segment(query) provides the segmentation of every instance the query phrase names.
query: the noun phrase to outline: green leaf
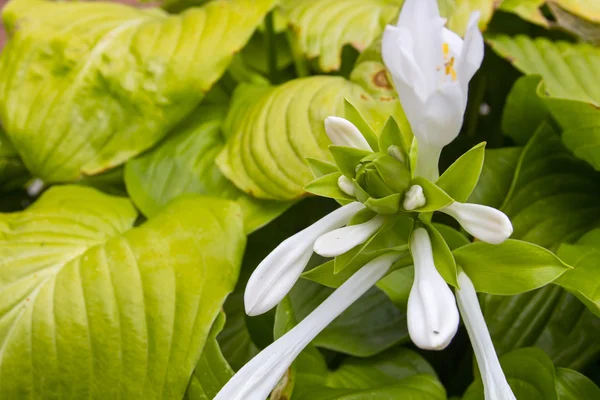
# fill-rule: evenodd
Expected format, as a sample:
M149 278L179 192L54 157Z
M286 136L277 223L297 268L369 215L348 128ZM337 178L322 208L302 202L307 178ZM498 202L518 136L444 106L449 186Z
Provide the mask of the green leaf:
M500 362L508 382L512 389L517 399L528 400L558 400L559 398L557 393L555 369L549 357L541 350L533 348L523 348L504 355L500 358ZM483 385L480 377L469 388L461 400L478 400L483 398Z
M483 32L486 28L498 6L498 2L494 0L438 0L441 14L448 17L447 28L457 33L463 37L466 32L467 26L470 18L473 12L478 11L480 14L479 27Z
M475 146L456 160L440 177L435 184L447 193L450 197L459 202L465 202L469 197L476 186L480 176L484 162L485 148L486 143L484 142Z
M556 387L558 394L558 398L561 400L595 400L600 398L600 389L588 378L579 372L564 368L556 368Z
M344 117L353 124L355 125L365 138L373 151L378 151L378 139L373 129L370 124L365 117L353 102L349 99L345 97L344 104Z
M600 23L600 5L596 1L592 0L552 0L566 10L572 13L588 20L596 23Z
M513 13L519 16L525 20L544 27L549 27L549 23L540 9L546 2L546 0L504 0L501 4L499 9L502 11Z
M412 180L410 186L417 185L421 186L423 188L423 192L426 199L426 204L422 207L412 210L414 212L434 212L450 205L454 200L443 190L435 184L421 177L417 177Z
M170 136L158 146L141 156L127 162L124 175L128 193L138 208L147 216L154 215L171 200L183 194L202 194L234 200L241 206L244 216L246 232L251 232L266 224L287 209L292 203L260 200L251 197L240 191L228 180L223 175L215 164L215 158L224 145L220 130L225 111L224 107L202 106L174 130Z
M410 171L407 166L393 157L386 154L380 154L373 162L374 165L385 184L394 192L403 194L408 189L411 178Z
M370 198L364 203L365 206L381 215L393 215L398 212L403 194L396 193L398 194L393 194L380 199Z
M430 223L424 225L430 236L435 266L438 271L447 283L455 287L458 287L457 276L457 266L452 252L441 233Z
M519 145L525 145L534 134L542 122L546 120L550 115L550 111L547 105L538 94L538 89L542 78L538 75L520 77L514 85L507 98L503 115L502 126L503 131Z
M584 369L597 359L600 354L600 337L596 334L600 329L600 319L594 315L576 298L558 286L549 285L544 288L514 296L503 296L481 295L482 307L488 327L498 353L502 354L521 347L534 346L541 348L551 357L555 365L580 370Z
M0 246L2 269L0 301L3 305L0 332L3 342L0 394L4 398L27 398L38 393L54 393L60 397L76 396L88 398L181 399L215 320L226 296L232 291L237 278L245 241L238 205L228 201L198 197L187 197L171 203L165 210L141 226L131 229L137 214L128 200L105 195L91 188L66 186L52 188L24 212L0 215L2 231Z
M199 360L190 381L184 400L209 400L213 399L223 386L227 383L234 373L222 354L218 343L216 337L223 328L225 321L225 314L221 312L213 324Z
M30 172L48 182L74 181L84 175L97 174L124 162L154 145L180 120L194 108L223 73L234 55L247 41L268 10L273 6L274 0L225 0L215 1L174 16L157 9L140 9L113 3L58 2L38 0L14 0L3 11L3 18L10 38L0 58L0 90L4 95L0 108L0 115L7 133Z
M383 278L377 283L377 287L386 294L398 309L403 310L407 309L408 299L414 280L414 267L410 266L409 267L398 269L392 272Z
M378 146L381 152L384 152L390 154L390 147L395 146L400 153L401 153L405 160L408 160L407 151L408 146L405 142L399 125L393 117L390 117L387 121L382 131L379 136Z
M353 198L341 191L338 184L338 180L342 175L339 171L323 176L309 183L304 189L307 192L318 196L336 199L342 201L353 201Z
M350 147L330 145L329 150L338 168L344 175L350 179L354 178L356 174L356 169L363 158L364 158L374 154L368 151Z
M225 175L230 179L242 190L259 198L285 200L295 199L304 195L304 186L314 179L305 159L309 157L327 161L332 160L327 147L330 143L324 128L324 121L327 116L343 115L345 98L353 99L355 105L362 109L376 109L376 103L371 96L360 87L340 77L326 76L316 76L308 78L291 80L280 86L267 89L261 88L250 89L243 85L236 90L224 127L225 135L228 139L225 147L217 159L217 163ZM381 116L381 121L375 121L375 125L383 125L384 121Z
M300 51L309 59L318 58L319 68L325 72L340 70L342 62L342 48L346 45L351 45L359 51L363 50L382 33L386 25L394 20L397 16L401 0L310 0L301 2L290 0L283 0L281 4L281 10L288 19L293 40Z
M600 88L587 82L597 82L600 78L600 49L586 44L575 44L564 42L552 42L544 38L531 39L522 35L512 38L505 36L491 38L490 43L497 53L511 61L516 68L529 75L541 75L545 84L538 86L537 95L541 97L553 116L564 129L563 140L566 146L578 157L588 162L600 171ZM543 108L538 104L533 107L534 115L543 114ZM532 77L526 85L533 85L534 80Z
M333 163L308 157L306 160L315 178L316 179L329 174L339 171L339 168Z
M470 278L478 292L505 295L512 295L533 290L552 282L571 268L551 252L537 245L521 241L510 239L499 245L494 245L482 242L476 242L457 249L453 252L458 265L462 267Z
M586 234L575 244L562 244L558 250L557 255L570 264L575 268L564 273L555 283L565 288L576 296L595 314L600 317L600 229L596 229Z
M428 375L415 375L404 379L398 383L391 385L380 387L362 389L322 388L311 388L306 391L302 391L300 395L294 396L292 400L311 400L316 399L339 400L376 400L399 399L432 400L443 400L447 399L445 390L441 383L433 377Z
M479 180L475 188L469 197L468 202L485 205L496 208L500 208L504 201L510 189L520 156L523 149L519 147L509 147L511 148L487 149L485 153L485 160Z
M293 328L297 323L296 317L291 302L287 296L277 305L276 313L273 330L274 330L274 340L278 339ZM295 361L273 390L269 399L272 400L283 400L290 399L294 389L296 378L297 363ZM317 351L313 347L309 345L310 351Z
M313 343L316 346L360 357L368 357L379 353L400 342L408 339L408 334L405 311L398 310L384 294L376 288L372 288L323 331L317 337ZM301 320L326 299L334 290L303 279L295 285L289 296L297 318Z
M453 250L471 243L471 241L463 234L450 226L438 223L432 223L433 227L439 232L444 240L448 246L450 250Z
M565 149L556 133L547 125L543 125L528 143L521 155L510 191L501 208L511 219L514 229L512 237L540 245L554 251L562 243L574 240L582 234L597 226L600 221L600 196L599 175L574 157Z

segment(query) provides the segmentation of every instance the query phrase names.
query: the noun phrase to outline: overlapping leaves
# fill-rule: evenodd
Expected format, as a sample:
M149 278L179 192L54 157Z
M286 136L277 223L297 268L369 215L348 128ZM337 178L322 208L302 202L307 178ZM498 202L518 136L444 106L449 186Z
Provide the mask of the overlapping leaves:
M91 188L68 186L51 189L26 211L0 216L1 239L0 244L0 294L1 314L0 393L2 398L25 398L42 392L45 399L71 396L93 398L121 397L133 399L178 399L182 397L212 325L226 296L235 284L245 240L238 206L225 200L190 197L179 199L142 226L131 229L137 214L128 200L105 195Z
M53 2L41 0L14 0L4 10L2 15L10 37L0 62L0 115L8 135L31 172L49 182L72 181L83 175L95 174L120 164L150 147L162 138L171 127L194 108L225 70L234 53L242 47L273 4L274 0L221 0L172 16L158 9L138 9L114 3Z

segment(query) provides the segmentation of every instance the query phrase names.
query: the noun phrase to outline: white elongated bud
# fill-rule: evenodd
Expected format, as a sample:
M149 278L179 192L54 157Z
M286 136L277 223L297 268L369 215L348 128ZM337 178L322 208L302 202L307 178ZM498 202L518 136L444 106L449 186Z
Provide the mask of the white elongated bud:
M338 179L338 186L342 192L352 197L355 197L355 189L353 184L352 181L342 174Z
M324 257L335 257L345 253L358 245L362 244L384 224L385 219L382 215L378 215L367 222L355 225L347 226L329 232L319 237L314 244L314 251L318 254Z
M369 262L344 283L310 314L296 326L257 355L233 376L213 400L263 400L267 398L280 379L303 349L329 324L375 284L380 279L385 275L391 266L400 256L396 253L388 253Z
M412 341L420 348L430 350L441 350L447 347L457 332L459 321L459 315L454 296L450 289L435 267L430 238L427 231L423 228L417 228L413 233L410 246L414 262L415 274L413 285L409 294L407 316L409 333Z
M355 213L366 207L358 202L353 202L334 211L309 227L285 240L260 263L251 276L245 289L244 298L246 313L251 316L263 314L277 305L289 292L307 265L313 253L312 248L316 240L325 233L345 225L349 222Z
M403 204L404 210L411 211L426 205L426 200L423 189L420 185L414 185L409 188L410 189L406 192Z
M462 270L458 276L458 281L460 288L457 292L457 300L461 315L470 338L472 344L484 387L485 400L516 400L503 372L482 312L479 303L475 289L469 277Z
M341 146L351 147L367 151L372 151L372 149L357 127L349 121L343 118L331 116L325 119L325 127L327 135L334 145Z
M454 202L449 206L440 210L456 219L463 228L470 234L481 241L493 244L500 244L511 236L513 229L510 219L502 212L494 208L487 206L475 204Z

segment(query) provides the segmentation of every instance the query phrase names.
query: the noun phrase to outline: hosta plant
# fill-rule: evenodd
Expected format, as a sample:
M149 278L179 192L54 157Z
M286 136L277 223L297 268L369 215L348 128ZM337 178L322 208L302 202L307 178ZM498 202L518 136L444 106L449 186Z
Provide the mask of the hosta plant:
M10 0L2 10L0 73L0 399L352 400L357 399L600 400L600 10L595 1L345 0L172 0L157 2Z

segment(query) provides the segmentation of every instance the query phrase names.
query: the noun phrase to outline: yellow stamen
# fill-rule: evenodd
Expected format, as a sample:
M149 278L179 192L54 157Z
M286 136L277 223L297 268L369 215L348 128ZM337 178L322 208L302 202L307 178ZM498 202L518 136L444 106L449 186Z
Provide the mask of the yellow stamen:
M450 75L453 81L456 81L457 79L457 74L454 68L454 64L455 58L453 57L446 63L445 64L445 73L446 75Z
M443 50L443 54L445 59L447 59L449 56L449 44L447 43L443 43L443 47L442 45Z

